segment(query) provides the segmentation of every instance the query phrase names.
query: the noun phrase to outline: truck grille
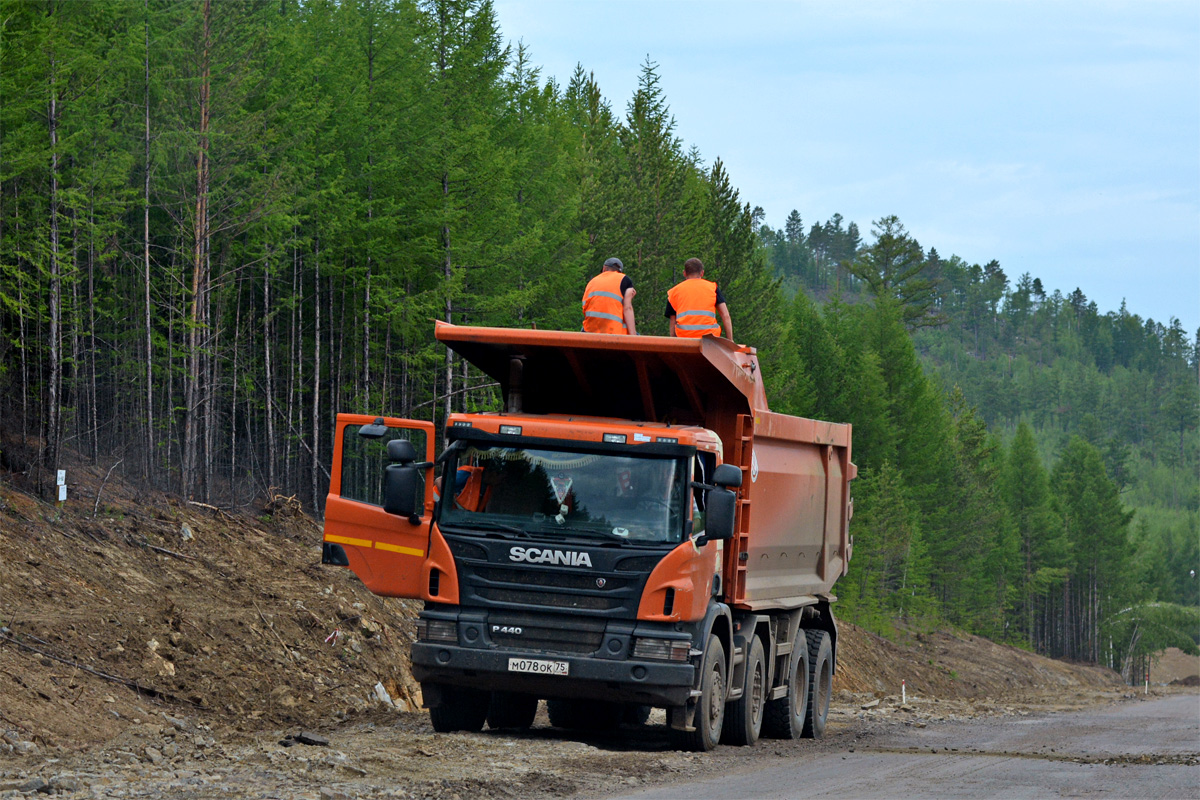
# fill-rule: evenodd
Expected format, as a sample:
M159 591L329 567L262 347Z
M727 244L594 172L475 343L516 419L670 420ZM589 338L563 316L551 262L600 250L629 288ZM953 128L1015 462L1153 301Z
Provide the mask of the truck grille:
M589 573L585 574L566 572L488 566L475 568L472 573L487 582L498 584L517 584L525 586L551 589L556 591L585 592L597 592L597 575ZM626 588L632 581L626 577L611 578L605 577L604 590L611 592Z
M478 588L475 593L478 597L500 603L527 606L534 605L555 608L593 610L608 610L620 608L622 604L620 598L614 597L572 595L538 592L519 589L488 588Z
M591 654L600 649L604 633L604 623L568 618L561 619L549 618L543 615L509 615L491 614L489 618L490 639L495 644L534 652L550 654ZM522 631L518 635L510 631Z
M511 562L508 556L511 543L500 539L475 539L470 541L452 535L447 537L455 559L462 606L494 609L498 613L518 613L526 609L545 612L570 611L595 617L627 619L635 619L647 576L664 553L600 547L587 548L592 564L590 569Z

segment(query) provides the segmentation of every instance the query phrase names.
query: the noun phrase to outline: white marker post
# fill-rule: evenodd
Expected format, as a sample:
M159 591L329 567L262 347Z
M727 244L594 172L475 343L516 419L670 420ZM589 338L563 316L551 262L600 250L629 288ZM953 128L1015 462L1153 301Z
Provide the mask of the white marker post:
M906 705L906 680L902 679L902 705Z
M57 470L58 502L60 506L65 502L67 496L66 477L66 470Z

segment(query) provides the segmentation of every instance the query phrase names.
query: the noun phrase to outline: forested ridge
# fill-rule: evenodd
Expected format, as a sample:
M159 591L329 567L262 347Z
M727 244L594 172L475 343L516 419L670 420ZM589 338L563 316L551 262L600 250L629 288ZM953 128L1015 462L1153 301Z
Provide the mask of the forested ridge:
M543 78L524 44L506 45L490 4L476 0L321 2L0 0L0 463L12 480L48 494L55 469L88 463L182 497L233 508L274 493L295 497L318 512L327 486L334 414L349 411L439 420L452 410L495 408L496 388L432 341L433 321L578 330L582 287L607 256L620 256L635 284L639 332L663 335L662 301L688 257L699 256L728 298L739 341L758 347L773 409L854 424L855 559L839 590L843 615L877 629L942 621L1054 655L1108 663L1136 679L1146 652L1171 644L1194 648L1200 544L1197 529L1197 345L1174 320L1162 325L1127 311L1103 313L1078 289L1066 296L1025 274L1013 283L995 261L981 267L921 246L895 216L873 221L868 239L839 216L807 228L795 210L778 231L735 188L721 161L686 148L649 58L634 96L616 109L583 66L562 86Z

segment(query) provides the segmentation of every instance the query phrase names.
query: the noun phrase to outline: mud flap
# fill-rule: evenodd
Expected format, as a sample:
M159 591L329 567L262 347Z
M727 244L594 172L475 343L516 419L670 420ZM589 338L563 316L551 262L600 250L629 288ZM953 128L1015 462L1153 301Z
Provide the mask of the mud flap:
M667 723L669 728L680 731L691 732L695 730L694 721L696 711L703 693L701 686L703 679L704 652L693 650L692 655L699 660L694 664L695 670L694 683L685 706L667 707ZM707 642L719 618L724 617L728 626L727 633L732 631L729 608L724 604L711 604L704 621L698 629L701 633L695 641Z
M442 685L433 683L421 683L422 706L425 708L432 708L440 706L444 701L444 688Z
M694 721L696 711L701 691L693 689L686 705L667 708L667 723L669 728L680 731L691 732L695 730Z

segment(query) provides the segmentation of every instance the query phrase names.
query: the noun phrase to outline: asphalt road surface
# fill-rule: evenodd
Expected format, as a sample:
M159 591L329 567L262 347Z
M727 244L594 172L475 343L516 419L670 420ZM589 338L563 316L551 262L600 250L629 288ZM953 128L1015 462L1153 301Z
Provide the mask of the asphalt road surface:
M865 741L851 741L839 752L799 753L782 761L753 760L742 763L736 773L692 783L678 782L620 796L621 800L719 800L815 798L1020 798L1075 797L1200 798L1200 695L1178 695L1087 711L951 723L923 728L899 727Z

